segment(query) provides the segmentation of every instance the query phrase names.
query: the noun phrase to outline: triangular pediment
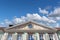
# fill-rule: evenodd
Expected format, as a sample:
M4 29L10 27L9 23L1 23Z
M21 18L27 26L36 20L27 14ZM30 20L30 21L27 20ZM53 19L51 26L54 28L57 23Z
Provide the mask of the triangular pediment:
M34 30L40 30L38 31L44 30L42 31L46 30L44 31L51 30L56 30L54 29L41 24L34 22L30 21L25 23L20 24L7 28L7 30L21 30L19 31L23 30L27 30L25 31L31 30L29 31ZM29 25L33 26L30 28Z

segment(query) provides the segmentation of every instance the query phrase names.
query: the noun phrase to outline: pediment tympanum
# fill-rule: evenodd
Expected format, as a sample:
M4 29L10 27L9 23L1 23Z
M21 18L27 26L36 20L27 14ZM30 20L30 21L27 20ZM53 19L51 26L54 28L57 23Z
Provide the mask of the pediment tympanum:
M49 31L52 30L53 31L55 29L50 28L43 25L38 24L33 22L28 22L28 23L25 23L21 25L18 25L14 27L11 27L11 28L7 28L6 31L33 31L33 30L38 31L39 30L39 31L42 31L43 30L43 31ZM30 26L30 27L29 27ZM31 26L32 26L32 27ZM31 28L30 28L31 27Z

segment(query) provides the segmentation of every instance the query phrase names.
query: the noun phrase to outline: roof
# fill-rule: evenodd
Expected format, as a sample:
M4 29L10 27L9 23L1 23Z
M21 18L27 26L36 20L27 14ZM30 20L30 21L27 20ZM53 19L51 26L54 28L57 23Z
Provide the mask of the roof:
M0 27L0 31L1 30L5 32L5 29L8 29L16 27L20 25L23 25L29 23L33 23L41 26L47 28L58 31L60 31L60 27L54 28L51 27L43 24L37 23L39 22L32 21L28 21L26 22L22 22L24 23L14 25L10 27Z
M0 27L0 30L4 31L5 27Z
M57 31L60 31L60 27L55 29L59 30Z
M13 28L18 26L21 25L29 23L33 23L41 26L49 29L56 30L56 29L49 26L47 26L43 24L37 23L39 22L32 21L29 21L19 24L6 28L7 29Z

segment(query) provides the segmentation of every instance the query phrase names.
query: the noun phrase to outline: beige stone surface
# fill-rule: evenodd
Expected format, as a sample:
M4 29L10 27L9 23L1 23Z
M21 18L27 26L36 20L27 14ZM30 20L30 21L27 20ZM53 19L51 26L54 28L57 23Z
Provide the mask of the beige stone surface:
M7 29L8 30L52 30L48 28L46 28L44 27L39 25L33 24L32 23L32 28L30 28L29 29L28 24L27 24L13 28Z

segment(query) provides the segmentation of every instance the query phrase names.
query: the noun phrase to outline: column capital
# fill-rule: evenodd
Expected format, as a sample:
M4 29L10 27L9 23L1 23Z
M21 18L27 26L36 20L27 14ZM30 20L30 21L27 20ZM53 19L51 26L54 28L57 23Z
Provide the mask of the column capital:
M35 34L39 34L37 31Z
M19 33L15 32L16 35Z
M46 33L44 34L48 35L50 34Z
M4 33L4 35L8 35L8 33Z

